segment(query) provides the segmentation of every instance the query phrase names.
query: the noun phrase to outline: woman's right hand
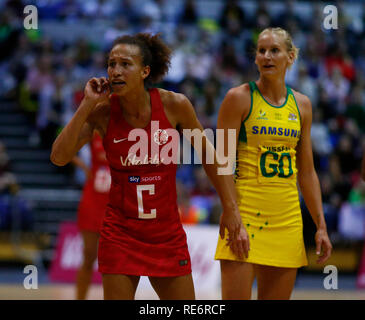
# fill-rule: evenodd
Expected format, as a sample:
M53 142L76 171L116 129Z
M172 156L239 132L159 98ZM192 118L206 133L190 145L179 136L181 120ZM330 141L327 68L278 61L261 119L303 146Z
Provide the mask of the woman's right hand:
M111 91L108 79L104 78L106 77L96 78L95 77L90 79L87 83L85 87L84 92L85 99L98 103L105 101L109 99L111 94Z

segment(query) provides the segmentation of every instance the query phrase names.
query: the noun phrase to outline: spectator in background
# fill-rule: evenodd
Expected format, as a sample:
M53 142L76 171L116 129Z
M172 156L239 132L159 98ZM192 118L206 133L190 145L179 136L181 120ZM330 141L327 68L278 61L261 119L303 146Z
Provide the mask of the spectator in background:
M76 62L80 67L85 68L89 67L92 61L92 51L91 44L85 39L82 38L78 39L76 43L75 56Z
M102 45L104 51L107 51L117 37L127 34L131 29L130 25L128 21L128 18L123 15L121 15L117 18L119 19L115 19L114 24L110 27L108 27L104 35L104 39L103 47Z
M178 19L179 23L190 25L194 25L197 24L198 20L198 14L196 9L195 2L194 0L185 0L184 2L184 6L182 10Z
M191 53L192 49L190 45L187 42L187 35L185 30L181 28L177 30L176 39L172 45L172 49L171 66L164 80L165 87L170 89L176 91L179 84L186 79L187 73L186 67L187 61L187 56Z
M355 147L353 141L351 137L348 133L344 133L341 137L338 145L335 151L335 153L338 158L340 169L342 174L350 179L353 177L351 177L359 167L358 163L359 163L357 158L354 153Z
M364 182L365 180L365 139L364 135L362 136L363 138L361 142L362 150L361 171L360 169L361 174L361 177Z
M210 217L212 211L213 205L216 201L217 195L204 170L202 166L194 168L194 173L195 183L191 192L190 197L191 206L194 207L197 218L197 222L202 223L209 223Z
M219 23L220 25L226 33L232 36L238 36L241 32L247 25L246 16L243 8L239 5L237 0L228 0L223 7L221 15L219 19Z
M294 0L285 0L284 2L283 9L279 14L274 20L276 26L286 29L292 34L295 39L293 31L290 27L292 23L292 22L296 23L301 30L307 30L308 26L311 23L305 19L302 15L298 15L296 12L295 7L298 1ZM298 44L297 45L302 48L302 46Z
M66 83L66 76L63 72L59 72L53 76L54 80L42 88L40 95L40 99L39 110L37 116L37 128L40 135L42 146L45 148L50 148L59 131L66 122L65 116L72 113L73 109L73 92L71 87Z
M87 70L86 70L79 65L77 64L76 57L76 53L68 49L62 57L61 62L60 60L61 68L67 78L66 81L73 87L78 87L80 83L84 84L84 83L88 78Z
M0 230L8 230L6 231L15 230L17 231L22 230L24 231L32 229L32 214L30 204L22 198L18 196L19 187L14 174L10 170L10 160L4 144L0 141Z
M7 0L5 6L7 8L11 10L19 19L23 19L24 1L20 0Z
M300 64L298 68L298 79L297 79L295 87L297 88L301 88L301 90L304 94L308 96L312 102L313 106L313 108L317 108L318 100L318 86L316 80L310 77L308 74L307 68L305 64Z
M338 157L336 154L332 154L329 158L329 173L331 176L333 184L333 188L335 191L340 197L341 204L345 201L347 200L349 192L350 192L352 186L351 185L351 180L346 176L344 176L341 170L340 162Z
M121 0L116 2L116 11L118 18L122 18L127 20L127 24L130 25L135 25L139 24L139 13L136 9L133 4L133 0Z
M337 232L338 220L339 211L341 207L342 202L341 197L336 191L334 187L335 184L331 176L327 173L320 175L320 183L322 192L322 196L323 208L327 226L330 235Z
M29 137L29 143L33 145L38 145L40 141L39 133L37 129L37 125L36 121L38 115L40 94L43 88L53 85L52 67L52 63L53 55L42 55L30 68L27 73L24 85L20 85L19 102L21 107L26 113L32 125L32 131Z
M350 56L346 52L346 40L342 41L336 41L336 43L328 48L328 52L325 61L325 66L330 78L333 73L339 69L340 73L350 82L354 80L356 73Z
M90 0L82 3L82 7L83 15L84 15L88 18L97 19L109 19L114 17L115 13L115 6L114 1L106 0L94 0L90 1Z
M240 79L241 81L239 71L242 70L242 63L241 56L238 56L233 45L224 41L221 47L220 54L218 57L218 61L220 69L220 77L223 78L227 85L230 84L233 86L238 85Z
M327 169L328 165L327 161L328 157L332 151L332 146L329 131L327 126L323 123L322 114L322 110L318 109L313 109L313 120L311 130L311 136L313 151L314 160L315 168L318 168L320 170Z
M346 118L353 119L356 123L358 127L363 133L365 130L365 106L363 94L363 86L359 85L358 85L354 87L350 96L350 100L345 113Z
M326 92L328 97L330 97L335 109L335 113L342 114L346 111L346 103L350 88L350 84L348 80L343 76L340 69L336 67L332 71L331 75L323 81L323 87Z
M92 77L93 74L97 77L106 77L107 75L105 71L105 66L107 65L107 61L106 56L103 52L99 51L96 51L92 53L92 60L91 65L87 68L86 73L88 79Z
M208 50L201 45L195 47L191 53L191 54L186 55L186 66L188 75L201 83L201 84L210 76L214 61L214 57L210 54Z
M350 192L348 200L342 204L339 214L339 231L344 238L355 240L363 240L365 235L365 181L360 180L356 182Z
M10 58L12 54L17 48L18 39L21 33L20 25L19 21L13 11L14 10L6 9L0 12L0 63L5 60L5 61Z
M58 13L58 18L62 21L70 22L75 21L81 17L83 16L83 12L78 1L76 0L61 0L58 4L58 8L57 15Z
M181 222L184 224L195 224L199 223L199 218L195 209L191 204L189 192L185 184L177 180L176 186L177 192L177 198L178 208L180 216Z

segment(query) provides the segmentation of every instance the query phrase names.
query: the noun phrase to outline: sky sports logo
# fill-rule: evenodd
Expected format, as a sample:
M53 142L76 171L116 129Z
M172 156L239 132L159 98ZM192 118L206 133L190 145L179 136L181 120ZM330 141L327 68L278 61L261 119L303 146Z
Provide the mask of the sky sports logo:
M128 179L130 183L139 183L140 181L140 176L128 176Z

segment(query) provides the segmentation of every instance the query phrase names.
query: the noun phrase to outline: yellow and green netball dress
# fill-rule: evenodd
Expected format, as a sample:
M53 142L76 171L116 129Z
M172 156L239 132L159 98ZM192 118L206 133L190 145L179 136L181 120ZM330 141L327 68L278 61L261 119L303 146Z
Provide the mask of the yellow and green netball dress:
M237 150L235 180L241 217L250 239L250 249L248 257L241 260L234 255L226 244L226 240L219 237L215 259L221 259L243 261L256 264L295 268L307 265L307 261L303 238L302 221L297 185L296 151L295 149L300 137L301 123L300 114L292 91L288 86L286 100L282 106L273 106L264 99L255 83L250 81L251 101L251 107L248 115L241 125Z

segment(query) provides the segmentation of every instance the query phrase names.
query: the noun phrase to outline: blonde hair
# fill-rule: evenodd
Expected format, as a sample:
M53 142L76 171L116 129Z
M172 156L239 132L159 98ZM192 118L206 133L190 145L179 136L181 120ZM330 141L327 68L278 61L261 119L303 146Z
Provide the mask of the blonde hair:
M264 29L261 33L260 33L258 37L265 33L270 32L277 35L282 37L284 40L285 46L286 44L287 52L289 53L293 52L294 54L294 58L293 63L298 58L299 52L299 48L297 48L294 44L291 36L288 31L279 27L271 28L272 27Z

